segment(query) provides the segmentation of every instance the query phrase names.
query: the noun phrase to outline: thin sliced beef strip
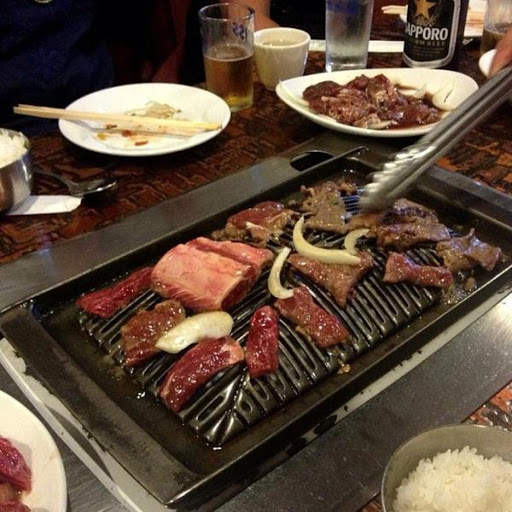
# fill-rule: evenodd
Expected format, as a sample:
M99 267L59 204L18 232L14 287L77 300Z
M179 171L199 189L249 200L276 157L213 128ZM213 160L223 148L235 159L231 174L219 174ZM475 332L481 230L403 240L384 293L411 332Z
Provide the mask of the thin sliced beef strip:
M150 289L152 267L145 267L132 273L127 277L111 286L81 296L76 302L78 306L87 312L97 315L103 318L109 318L126 306L141 294Z
M287 261L295 268L310 279L315 283L323 287L331 293L338 305L344 307L348 298L361 278L373 267L373 259L370 253L364 251L360 251L356 254L360 259L360 263L356 265L336 264L327 264L312 260L296 253L290 255Z
M185 353L168 372L164 381L159 390L159 394L165 405L174 412L179 412L191 398L197 390L222 370L244 360L244 352L238 342L229 337L217 339L208 339L200 342Z
M450 287L453 282L453 277L451 272L447 268L434 266L418 265L402 253L391 252L386 263L385 274L382 282L391 283L408 282L420 286L446 288Z
M471 229L467 236L455 237L447 241L439 242L436 246L436 253L443 258L444 266L448 268L451 272L456 272L469 269L479 265L488 271L492 271L498 262L503 261L503 253L501 249L483 242L478 239L475 235L475 230Z
M339 319L329 313L315 303L312 296L307 288L302 286L294 289L294 295L290 298L277 300L275 306L281 315L297 325L297 329L312 340L318 346L324 348L347 342L348 332Z
M128 366L135 366L144 362L160 352L155 346L160 336L184 320L186 316L185 310L181 304L177 301L170 299L157 304L152 310L148 310L140 311L125 324L121 329L121 343L124 353L124 364Z
M279 365L279 350L278 341L279 337L278 314L276 310L270 306L263 306L255 311L251 318L247 341L245 347L246 352L245 356L250 376L254 378L270 373L276 372Z

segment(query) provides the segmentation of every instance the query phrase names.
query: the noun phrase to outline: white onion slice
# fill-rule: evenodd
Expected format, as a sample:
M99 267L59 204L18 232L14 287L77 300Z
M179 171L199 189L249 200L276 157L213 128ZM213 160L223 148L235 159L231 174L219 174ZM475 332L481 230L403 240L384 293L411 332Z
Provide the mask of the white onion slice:
M233 319L228 313L221 311L215 311L201 313L188 317L176 326L163 334L158 340L156 344L157 348L170 353L178 353L191 344L199 342L203 339L210 338L216 339L221 338L230 334L233 326Z
M432 97L432 104L438 109L447 111L455 109L457 105L453 103L453 98L451 98L453 92L455 88L454 81L452 83L443 87L435 93Z
M382 130L388 127L392 124L392 121L382 121L374 123L369 123L367 127L368 129L381 130Z
M344 242L345 249L351 254L353 255L357 254L356 243L359 238L363 237L369 232L369 228L360 228L349 232L346 236Z
M398 92L407 97L411 97L417 99L423 99L425 96L427 92L428 86L427 88L427 83L424 83L421 88L417 89L412 88L414 87L409 87L402 85L399 87L403 87L398 89Z
M286 299L293 296L294 290L283 287L280 278L281 271L285 261L292 250L286 246L280 250L272 265L268 280L268 289L272 296L278 299Z
M294 227L293 234L293 241L296 251L303 256L323 263L340 264L356 265L360 263L360 258L351 254L346 250L328 249L316 247L305 240L302 233L304 222L304 217L302 216L297 222Z

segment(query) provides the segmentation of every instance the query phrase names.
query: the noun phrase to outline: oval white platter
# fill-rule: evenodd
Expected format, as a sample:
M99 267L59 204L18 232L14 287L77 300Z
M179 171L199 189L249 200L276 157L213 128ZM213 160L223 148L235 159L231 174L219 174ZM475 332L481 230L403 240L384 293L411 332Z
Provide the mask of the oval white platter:
M452 71L415 68L384 68L382 69L362 69L313 74L287 80L277 84L276 93L280 99L293 109L315 123L336 131L371 137L382 137L386 138L419 136L428 132L436 123L411 127L387 129L382 130L361 128L339 123L327 116L314 113L304 102L302 98L303 91L309 86L327 80L331 80L343 85L360 75L372 77L382 73L395 84L399 84L405 88L420 89L425 86L428 94L432 95L440 91L451 91L448 97L448 101L451 107L455 108L464 100L479 88L477 84L471 77L464 74ZM446 111L443 115L449 115L450 111Z
M141 109L150 102L165 104L181 111L178 118L196 121L217 123L221 125L220 130L202 132L188 137L160 134L151 134L146 144L138 146L132 140L119 134L102 139L99 135L106 132L105 126L98 123L64 120L59 120L59 128L64 137L83 148L100 153L124 156L152 156L182 151L204 143L220 134L230 121L231 113L226 102L214 94L199 88L177 84L163 83L139 83L113 87L88 94L68 105L67 109L105 113L115 113L122 114L135 109Z
M65 512L67 508L67 489L65 473L60 453L53 439L46 428L36 416L23 405L5 392L0 391L0 435L10 440L13 445L20 451L31 470L32 476L32 490L28 493L23 493L22 502L35 511L48 512Z

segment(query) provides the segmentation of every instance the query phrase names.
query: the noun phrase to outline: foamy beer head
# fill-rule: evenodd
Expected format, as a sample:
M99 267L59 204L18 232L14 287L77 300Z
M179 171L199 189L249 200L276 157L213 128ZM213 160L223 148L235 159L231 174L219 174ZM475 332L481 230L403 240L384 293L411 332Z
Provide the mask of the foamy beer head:
M231 3L221 3L207 6L200 9L199 14L207 89L225 100L233 112L251 106L253 101L253 68L254 38L254 10L247 6Z
M254 40L254 47L256 68L260 81L264 84L267 89L274 90L277 85L280 81L299 76L303 74L308 54L310 40L310 36L307 32L294 28L276 27L261 30L255 33Z

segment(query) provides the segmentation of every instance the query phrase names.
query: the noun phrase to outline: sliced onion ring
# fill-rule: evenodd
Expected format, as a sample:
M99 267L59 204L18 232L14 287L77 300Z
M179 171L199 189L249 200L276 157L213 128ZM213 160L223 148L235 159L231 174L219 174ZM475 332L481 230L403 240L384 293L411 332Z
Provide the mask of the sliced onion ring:
M358 239L365 236L369 232L369 228L360 228L349 232L346 236L344 242L345 249L352 255L356 255L357 253L356 247L356 243Z
M186 318L180 323L166 332L157 340L156 347L166 352L173 353L177 353L192 344L207 338L212 338L216 339L228 336L231 332L233 325L233 319L228 313L221 311L211 311L197 314Z
M281 283L280 276L283 265L291 251L291 248L285 247L280 250L272 265L268 280L268 288L271 295L278 299L286 299L293 296L294 290L283 287Z
M451 98L453 92L455 88L454 81L452 83L443 87L435 93L432 97L432 103L436 108L447 111L455 109L457 105L453 103L453 98Z
M302 233L304 222L304 215L297 222L294 227L293 234L293 241L296 251L303 256L323 263L340 264L356 265L360 263L360 258L351 254L346 250L328 249L316 247L305 240Z

